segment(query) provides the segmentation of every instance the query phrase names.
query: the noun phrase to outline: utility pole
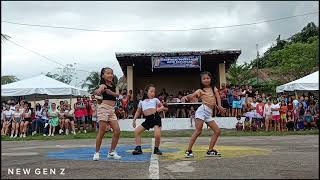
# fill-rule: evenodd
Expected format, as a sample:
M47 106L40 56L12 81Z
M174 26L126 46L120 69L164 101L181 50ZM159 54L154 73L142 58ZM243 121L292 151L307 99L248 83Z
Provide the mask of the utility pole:
M256 73L257 79L257 86L259 83L258 73L259 65L259 55L258 44L256 44L257 56L257 75Z

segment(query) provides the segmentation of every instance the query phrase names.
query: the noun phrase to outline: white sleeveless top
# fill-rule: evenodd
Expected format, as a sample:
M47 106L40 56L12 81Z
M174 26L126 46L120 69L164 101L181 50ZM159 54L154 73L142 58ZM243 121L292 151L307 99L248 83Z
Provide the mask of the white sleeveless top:
M143 109L141 110L143 111L147 109L154 108L156 108L159 103L160 105L160 100L157 98L154 98L150 99L146 99L144 100L139 102L138 107L139 108Z

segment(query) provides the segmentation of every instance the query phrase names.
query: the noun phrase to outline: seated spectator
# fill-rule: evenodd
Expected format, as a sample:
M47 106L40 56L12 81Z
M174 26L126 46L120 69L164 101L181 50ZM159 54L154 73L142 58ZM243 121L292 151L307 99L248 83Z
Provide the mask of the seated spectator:
M243 123L239 120L241 120L241 116L239 115L235 118L237 118L236 129L238 131L242 131L243 129Z
M246 117L244 123L244 130L246 131L250 131L250 118L248 117Z
M304 116L304 123L305 127L309 130L311 130L312 126L313 118L311 114L310 110L307 110L305 115Z
M287 116L287 121L286 126L289 132L290 131L294 131L294 119L291 111L288 111Z
M193 123L195 120L195 110L193 106L191 106L191 108L189 112L189 116L191 125L190 127L193 127Z

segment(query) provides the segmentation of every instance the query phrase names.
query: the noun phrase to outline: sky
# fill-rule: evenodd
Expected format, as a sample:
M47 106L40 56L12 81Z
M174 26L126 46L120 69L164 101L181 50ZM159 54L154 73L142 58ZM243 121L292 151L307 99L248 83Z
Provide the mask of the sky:
M71 84L79 86L91 71L100 71L102 67L108 66L113 68L115 74L119 77L123 75L115 56L115 52L182 51L194 50L229 49L240 49L242 53L236 62L240 64L253 60L256 56L256 44L258 44L260 55L264 52L274 43L279 34L283 40L300 31L307 23L312 22L319 26L319 14L314 14L278 21L246 26L195 31L173 32L113 32L109 33L103 32L83 31L14 25L1 22L1 33L9 35L14 42L61 64L75 64L76 69L75 78ZM320 2L314 1L288 1L274 2L262 1L258 2L248 1L194 2L190 1L142 2L106 2L72 1L42 2L38 1L22 2L15 1L9 2L1 1L1 20L22 23L90 29L111 30L160 29L183 29L222 26L259 22L265 20L275 19L318 11ZM58 72L60 65L7 41L1 43L1 75L16 75L20 80L49 72Z

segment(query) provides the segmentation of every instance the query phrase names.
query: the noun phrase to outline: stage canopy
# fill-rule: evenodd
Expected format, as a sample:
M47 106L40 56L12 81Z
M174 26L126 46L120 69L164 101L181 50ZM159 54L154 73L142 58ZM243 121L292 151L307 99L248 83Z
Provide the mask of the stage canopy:
M304 77L291 82L285 84L277 87L276 90L277 94L278 93L286 91L318 91L319 89L319 71L317 71Z
M3 97L26 96L37 95L58 96L81 96L85 95L88 96L89 94L88 92L84 90L61 82L51 78L44 75L40 75L32 78L26 79L16 82L4 85L1 86L1 96Z

